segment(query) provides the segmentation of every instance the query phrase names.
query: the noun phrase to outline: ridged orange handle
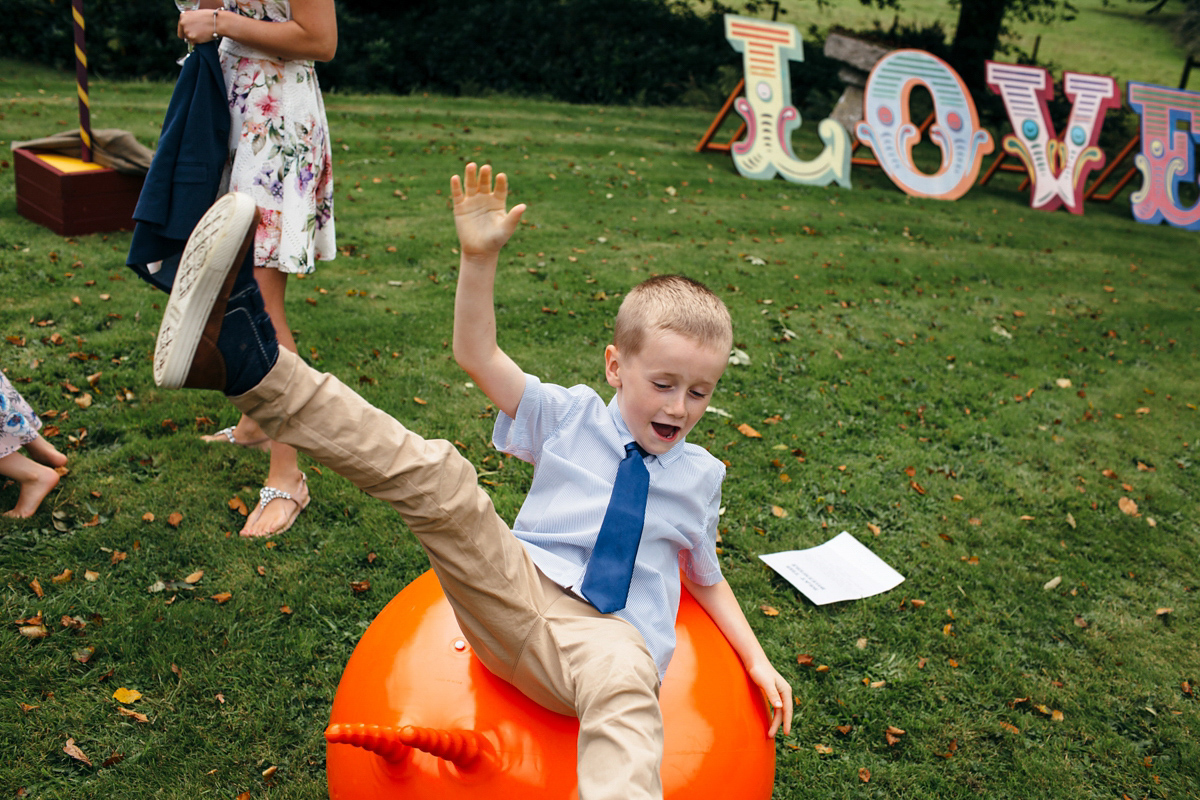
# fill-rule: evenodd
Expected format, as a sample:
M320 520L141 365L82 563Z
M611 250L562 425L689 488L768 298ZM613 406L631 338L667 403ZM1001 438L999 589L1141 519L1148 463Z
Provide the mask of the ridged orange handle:
M475 766L488 747L486 739L476 732L467 730L445 730L416 726L392 727L362 724L335 723L326 728L325 737L328 743L348 744L365 749L378 755L391 763L398 763L404 760L410 748L419 750L452 763L460 769L468 769Z

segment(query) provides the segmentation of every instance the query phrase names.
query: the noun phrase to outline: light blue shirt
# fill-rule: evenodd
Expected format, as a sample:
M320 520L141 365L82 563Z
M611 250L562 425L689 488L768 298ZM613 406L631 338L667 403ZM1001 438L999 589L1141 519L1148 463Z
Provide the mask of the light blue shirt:
M613 487L618 465L625 456L624 444L633 440L614 399L606 404L593 389L581 385L568 389L528 376L515 419L501 412L495 423L493 438L496 448L535 465L531 488L512 527L541 571L561 586L581 596L580 587ZM715 548L721 486L725 473L725 465L702 448L682 440L661 456L648 455L644 458L650 477L645 523L636 559L626 607L614 613L639 629L662 677L675 649L675 623L681 589L679 569L699 585L713 585L722 579Z

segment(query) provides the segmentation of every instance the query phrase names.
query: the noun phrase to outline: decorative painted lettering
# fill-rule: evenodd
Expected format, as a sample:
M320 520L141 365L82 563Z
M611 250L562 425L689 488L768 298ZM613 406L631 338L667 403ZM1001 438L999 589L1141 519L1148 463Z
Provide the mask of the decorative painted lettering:
M1084 184L1089 173L1104 166L1105 154L1096 144L1108 109L1119 107L1121 102L1115 80L1111 77L1070 72L1064 72L1064 92L1073 104L1064 136L1057 137L1046 105L1055 92L1052 77L1044 68L987 61L986 78L989 87L1003 98L1013 132L1003 136L1002 149L1023 161L1031 180L1030 206L1038 210L1053 211L1064 204L1071 213L1083 214Z
M1200 230L1200 201L1189 208L1183 208L1178 187L1184 181L1195 183L1194 148L1200 138L1200 94L1130 81L1128 85L1128 103L1141 117L1141 152L1135 156L1135 163L1143 177L1142 187L1131 195L1132 214L1139 223L1156 224L1165 221L1170 225L1191 230Z
M858 138L872 149L880 165L896 185L912 196L954 200L966 193L978 175L982 158L993 150L992 136L980 127L976 107L961 77L945 62L929 53L918 50L896 50L877 61L869 76L864 96L864 119L855 126ZM920 139L920 132L910 119L909 100L912 89L923 85L933 97L936 121L930 129L930 139L941 149L941 164L936 172L929 174L917 169L911 152Z
M792 104L790 78L787 67L789 60L803 61L802 41L793 25L769 22L733 15L725 15L726 38L733 48L743 54L746 94L736 101L735 108L747 125L747 137L732 147L731 152L736 169L743 177L768 180L779 174L791 182L812 185L826 185L834 181L850 189L850 136L843 126L828 117L818 124L818 135L825 145L823 152L814 160L802 161L794 154L791 142L792 132L801 125L800 114Z

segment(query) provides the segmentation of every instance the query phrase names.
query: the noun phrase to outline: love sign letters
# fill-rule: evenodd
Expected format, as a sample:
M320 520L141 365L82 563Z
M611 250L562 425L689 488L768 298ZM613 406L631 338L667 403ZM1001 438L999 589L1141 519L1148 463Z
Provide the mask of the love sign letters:
M755 179L771 179L778 173L791 182L813 185L825 185L834 181L850 189L850 138L844 127L828 117L818 124L818 135L826 146L819 158L804 162L795 156L791 143L791 133L802 124L799 113L792 103L788 64L790 60L803 61L802 43L794 26L761 21L733 15L725 15L726 37L735 50L743 53L746 96L738 99L735 108L747 124L748 138L730 148L735 166L742 176Z
M788 61L803 61L803 45L794 26L726 14L726 39L743 57L745 93L734 106L746 123L747 136L730 148L736 168L743 177L765 180L779 174L791 182L823 186L833 182L850 189L851 152L858 143L871 148L880 167L901 190L912 196L954 200L964 195L977 180L983 158L995 149L991 135L980 126L975 104L957 71L931 53L910 49L891 51L878 60L869 73L863 100L863 119L855 125L856 144L842 125L829 117L819 123L818 134L825 147L818 158L805 162L795 156L789 139L802 120L792 103ZM1103 167L1107 157L1097 144L1107 111L1122 104L1115 80L1111 77L1065 71L1062 89L1072 106L1063 132L1057 134L1047 106L1054 93L1053 79L1044 68L987 61L986 80L989 88L1003 99L1012 131L1001 138L1002 149L1022 162L1030 180L1030 207L1049 212L1064 206L1072 214L1083 214L1084 184L1092 172ZM1196 182L1196 148L1200 141L1200 93L1129 81L1127 103L1141 116L1141 151L1134 159L1144 183L1130 198L1136 221L1200 230L1200 201L1185 209L1178 190L1182 184ZM927 134L941 152L940 165L932 172L923 172L914 161L913 149L923 135L910 116L910 94L918 85L928 91L934 103L934 121Z

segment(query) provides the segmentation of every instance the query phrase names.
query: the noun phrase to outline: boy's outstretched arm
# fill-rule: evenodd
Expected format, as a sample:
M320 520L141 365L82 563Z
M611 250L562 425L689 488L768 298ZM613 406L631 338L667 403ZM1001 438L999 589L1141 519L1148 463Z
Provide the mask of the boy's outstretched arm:
M793 697L790 685L771 664L748 622L728 582L724 580L709 586L700 585L690 580L684 575L682 579L685 586L709 615L738 654L751 679L759 686L774 711L767 736L773 738L781 726L785 735L790 733L793 710Z
M472 162L466 166L462 179L456 174L451 179L454 215L460 246L460 269L456 294L453 339L453 351L457 362L500 410L514 418L525 387L525 375L519 367L497 344L494 304L494 285L500 250L514 232L526 207L522 203L506 212L507 180L505 173L497 174L493 185L491 165L478 166Z

